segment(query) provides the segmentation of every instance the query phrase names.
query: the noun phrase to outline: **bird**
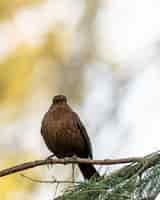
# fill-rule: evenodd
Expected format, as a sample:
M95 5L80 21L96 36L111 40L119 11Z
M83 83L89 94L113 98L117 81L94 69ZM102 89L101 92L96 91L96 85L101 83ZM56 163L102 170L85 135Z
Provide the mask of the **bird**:
M52 103L48 110L45 114L42 120L41 129L41 134L48 149L58 158L73 157L75 156L81 158L86 158L93 159L92 150L90 139L85 128L78 115L76 112L74 112L67 102L67 97L61 94L60 94L53 97ZM82 174L84 178L88 180L89 179L93 176L98 178L100 176L98 172L92 164L88 164L78 163L78 165Z

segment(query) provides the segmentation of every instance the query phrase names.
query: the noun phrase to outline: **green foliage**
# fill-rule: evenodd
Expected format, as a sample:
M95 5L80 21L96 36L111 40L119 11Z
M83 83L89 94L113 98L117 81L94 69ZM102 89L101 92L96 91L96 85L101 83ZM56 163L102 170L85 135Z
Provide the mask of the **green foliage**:
M137 163L133 163L122 168L108 175L103 176L98 180L92 179L83 183L76 185L74 189L66 191L63 196L57 198L57 200L70 200L74 199L81 200L119 200L136 200L149 199L153 199L157 196L160 191L160 156L158 152L153 154L146 156L142 161Z

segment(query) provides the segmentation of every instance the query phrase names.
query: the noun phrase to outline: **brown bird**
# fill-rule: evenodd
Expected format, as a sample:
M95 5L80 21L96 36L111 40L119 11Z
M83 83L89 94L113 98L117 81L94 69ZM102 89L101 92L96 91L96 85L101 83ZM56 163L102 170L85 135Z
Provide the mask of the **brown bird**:
M58 95L53 98L53 100L52 104L42 120L41 133L46 144L48 148L56 157L61 158L75 156L82 158L88 158L92 159L92 152L90 140L85 128L82 123L79 117L71 108L67 103L67 98L63 95ZM85 179L89 179L94 175L99 178L99 174L96 170L93 165L89 164L78 164L81 171Z

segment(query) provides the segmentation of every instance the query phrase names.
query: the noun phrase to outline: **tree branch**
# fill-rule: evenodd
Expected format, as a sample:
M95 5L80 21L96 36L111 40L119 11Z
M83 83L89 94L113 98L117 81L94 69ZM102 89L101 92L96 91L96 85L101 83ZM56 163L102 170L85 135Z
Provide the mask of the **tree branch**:
M52 159L38 160L24 163L5 169L1 170L0 173L0 177L6 176L14 173L22 171L28 169L44 165L55 164L74 164L79 163L88 164L103 165L107 165L122 164L134 162L140 162L142 158L143 157L133 157L129 158L114 159L96 160L85 159L77 158L72 158L56 159Z

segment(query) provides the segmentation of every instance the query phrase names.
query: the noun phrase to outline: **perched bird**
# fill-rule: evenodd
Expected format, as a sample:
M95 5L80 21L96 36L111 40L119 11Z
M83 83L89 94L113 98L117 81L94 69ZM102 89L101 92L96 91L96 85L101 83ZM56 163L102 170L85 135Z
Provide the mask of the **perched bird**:
M56 157L60 158L76 156L82 158L88 158L92 159L92 152L90 140L85 128L82 123L79 117L71 108L68 104L67 102L67 98L63 95L58 95L53 98L53 100L52 104L50 107L48 111L45 115L42 121L41 132L41 134L48 148ZM89 179L94 175L99 178L99 174L96 170L93 165L89 164L78 164L81 171L85 179Z

